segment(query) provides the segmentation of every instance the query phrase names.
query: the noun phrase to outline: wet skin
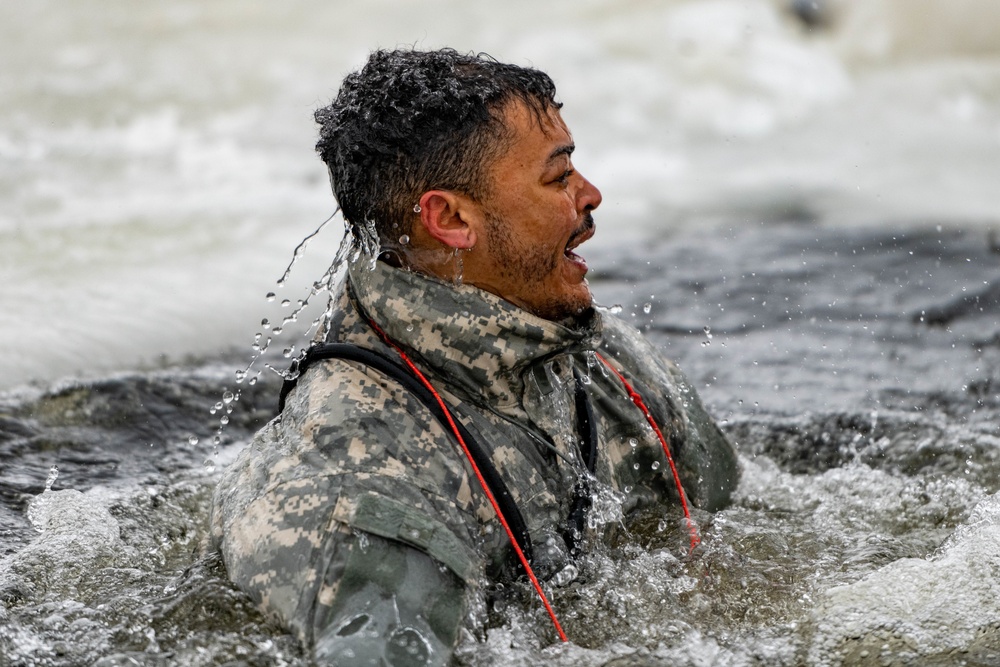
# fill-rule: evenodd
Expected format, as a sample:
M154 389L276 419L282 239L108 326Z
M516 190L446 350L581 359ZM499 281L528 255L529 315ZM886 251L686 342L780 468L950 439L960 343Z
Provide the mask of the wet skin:
M562 320L575 315L592 305L592 296L585 278L588 265L573 250L595 234L591 212L601 204L601 192L573 168L571 156L575 148L572 135L556 109L539 118L520 103L511 103L503 114L511 137L506 151L486 167L491 192L482 203L450 191L430 191L421 196L421 225L414 225L414 245L447 249L449 264L418 267L445 279L454 278L456 248L461 258L462 281L497 295L531 313L550 320Z

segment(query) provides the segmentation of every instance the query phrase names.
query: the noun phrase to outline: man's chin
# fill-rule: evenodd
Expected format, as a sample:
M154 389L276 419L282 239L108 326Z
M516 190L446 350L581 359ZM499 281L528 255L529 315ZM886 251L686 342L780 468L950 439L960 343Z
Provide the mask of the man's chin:
M553 299L537 305L531 312L539 317L565 325L570 326L589 319L592 315L593 309L593 298L585 282L583 286L586 292L575 295L567 295L560 299Z

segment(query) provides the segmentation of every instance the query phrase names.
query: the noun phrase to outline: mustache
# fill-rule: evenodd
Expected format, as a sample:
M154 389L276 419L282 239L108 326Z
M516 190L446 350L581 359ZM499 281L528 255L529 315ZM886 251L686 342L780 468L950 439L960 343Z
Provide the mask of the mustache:
M579 236L589 233L594 229L596 223L591 212L587 212L584 217L581 225L571 236L569 241L571 243L576 240Z

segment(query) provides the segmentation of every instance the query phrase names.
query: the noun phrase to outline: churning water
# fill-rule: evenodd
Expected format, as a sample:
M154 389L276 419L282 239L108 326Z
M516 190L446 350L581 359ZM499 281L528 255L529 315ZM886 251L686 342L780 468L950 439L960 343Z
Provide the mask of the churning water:
M574 644L559 647L532 597L492 611L489 635L464 641L459 660L470 665L993 665L1000 659L1000 309L1000 53L1000 8L988 0L832 0L827 24L808 32L777 0L531 3L350 3L178 2L163 4L35 1L0 8L0 405L0 665L306 665L295 642L258 615L201 552L208 502L218 472L276 407L276 375L236 383L264 317L279 324L327 267L341 240L329 229L315 238L286 286L275 287L291 250L333 210L323 169L312 153L312 113L374 46L452 46L538 66L554 74L578 147L577 165L605 194L596 237L584 247L599 301L629 317L681 364L741 451L745 475L733 508L699 520L705 542L688 558L678 517L635 517L580 563L579 577L551 595ZM260 364L284 365L283 351L303 344L300 334L286 330Z

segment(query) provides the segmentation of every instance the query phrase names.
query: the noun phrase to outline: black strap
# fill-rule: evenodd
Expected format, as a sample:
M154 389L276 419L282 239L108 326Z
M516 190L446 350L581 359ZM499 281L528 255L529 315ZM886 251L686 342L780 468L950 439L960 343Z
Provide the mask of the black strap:
M342 343L323 343L311 346L303 356L292 363L279 395L279 412L283 411L288 393L296 386L299 377L313 364L319 361L331 359L343 359L363 364L375 369L399 383L403 388L418 398L429 410L447 432L452 433L448 419L434 395L404 366L378 352L352 344ZM532 560L532 545L525 522L507 486L502 479L487 452L462 424L455 418L454 422L471 455L499 506L518 543L528 560Z
M575 389L575 404L577 420L577 431L580 438L580 454L587 469L592 475L595 471L598 446L598 430L595 415L582 379L574 367ZM579 555L586 517L592 505L593 489L589 479L581 476L574 486L574 494L563 537L571 554L575 556Z
M599 436L596 418L583 381L578 372L574 367L575 389L575 403L578 425L578 433L581 439L581 452L585 465L591 473L595 472Z

